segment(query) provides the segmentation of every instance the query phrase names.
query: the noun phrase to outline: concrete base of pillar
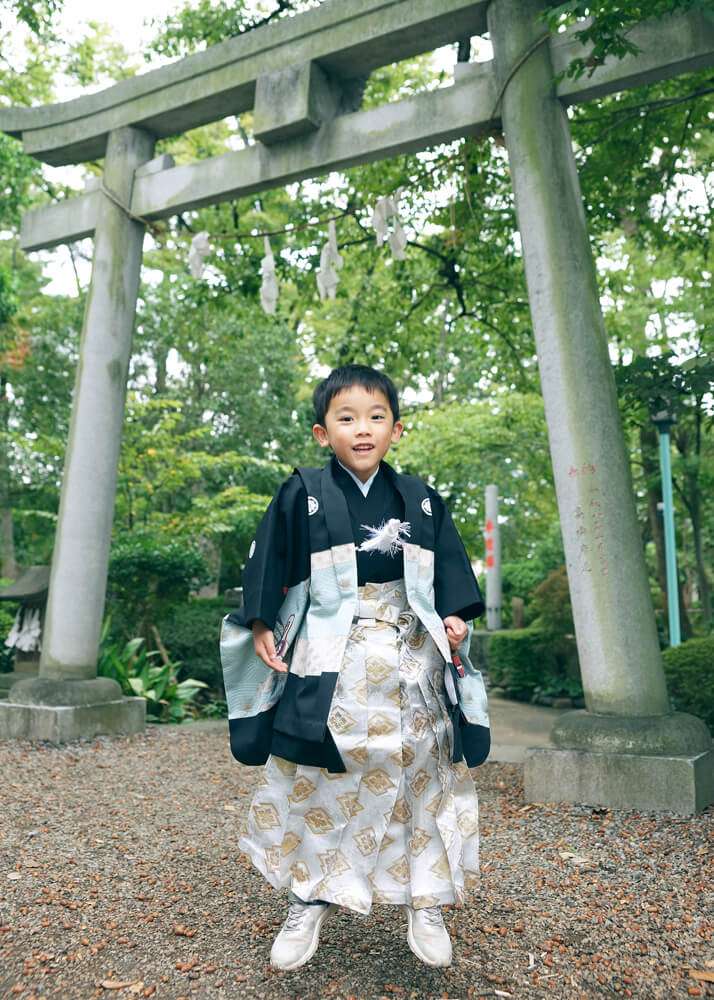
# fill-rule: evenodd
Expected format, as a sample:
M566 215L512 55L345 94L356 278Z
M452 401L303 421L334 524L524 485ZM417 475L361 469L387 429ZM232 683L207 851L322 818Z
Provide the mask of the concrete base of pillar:
M560 749L569 749L608 753L631 753L641 755L687 756L691 757L712 749L712 737L704 721L688 713L673 712L666 715L646 716L607 715L583 710L576 710L565 713L559 717L550 734L553 744Z
M0 739L42 740L58 744L82 738L91 738L97 735L132 734L145 730L146 700L140 697L124 697L118 683L108 678L93 678L82 680L66 680L41 677L25 678L8 689L7 701L0 701Z
M59 744L82 738L91 738L97 735L128 734L138 733L145 729L146 702L142 697L130 697L94 704L58 706L24 705L0 700L0 739L41 740Z
M26 671L19 671L15 670L7 673L0 673L0 699L5 699L8 695L9 689L16 683L29 677L34 677L38 676L38 672L30 673Z
M650 811L670 810L678 814L692 815L703 810L714 801L714 748L692 755L654 755L551 748L528 748L524 766L525 798L527 802L568 802L619 809Z

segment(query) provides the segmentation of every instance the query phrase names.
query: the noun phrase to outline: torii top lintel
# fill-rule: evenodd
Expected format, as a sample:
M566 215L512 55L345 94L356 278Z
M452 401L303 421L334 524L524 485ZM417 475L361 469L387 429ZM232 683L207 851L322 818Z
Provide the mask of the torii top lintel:
M377 67L428 51L442 45L486 32L486 0L328 0L317 8L247 32L155 70L122 81L99 92L62 103L32 108L0 109L0 130L23 138L24 151L49 164L61 165L102 158L109 131L130 124L148 131L160 139L253 108L258 77L289 67L315 62L327 76L343 83L364 78Z
M167 154L135 170L128 209L135 217L151 221L374 160L416 151L463 136L482 134L498 125L500 89L492 62L462 63L454 84L368 110L358 110L363 82L373 68L485 32L488 0L327 0L318 8L252 31L166 66L73 101L36 108L0 108L0 130L21 138L26 152L53 165L104 157L108 135L132 126L158 139L253 108L255 142L242 149L178 167ZM640 23L628 33L639 54L607 58L603 64L576 80L562 74L573 58L590 56L576 36L577 27L542 40L547 41L559 100L572 104L714 65L714 14L692 11ZM82 194L28 211L22 219L21 246L25 251L47 248L93 235L101 194L93 181Z

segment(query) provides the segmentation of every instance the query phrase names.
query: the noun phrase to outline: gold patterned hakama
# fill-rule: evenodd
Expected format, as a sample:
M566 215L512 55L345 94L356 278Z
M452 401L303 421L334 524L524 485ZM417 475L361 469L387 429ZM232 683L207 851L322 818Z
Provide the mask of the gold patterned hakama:
M408 904L416 908L464 901L466 891L479 887L478 797L466 763L451 764L453 735L444 686L444 661L428 633L408 606L402 581L360 586L358 612L349 637L327 722L347 773L330 773L324 768L298 764L270 755L250 807L247 831L238 843L273 887L291 889L300 899L330 901L365 914L373 903Z

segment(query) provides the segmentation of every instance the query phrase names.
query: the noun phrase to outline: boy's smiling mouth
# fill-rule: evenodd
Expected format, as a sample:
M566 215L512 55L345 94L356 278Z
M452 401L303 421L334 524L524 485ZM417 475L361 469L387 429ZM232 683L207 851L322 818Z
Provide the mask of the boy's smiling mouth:
M364 443L353 446L352 450L361 453L365 453L370 451L374 449L374 444L369 444Z

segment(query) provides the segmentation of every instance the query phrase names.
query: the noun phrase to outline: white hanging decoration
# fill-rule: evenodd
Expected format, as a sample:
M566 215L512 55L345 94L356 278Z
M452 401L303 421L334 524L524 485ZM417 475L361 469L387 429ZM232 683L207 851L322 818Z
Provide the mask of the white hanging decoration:
M211 249L208 232L202 231L195 235L192 240L188 258L189 268L192 276L197 279L201 278L205 267L204 260L211 254Z
M19 608L10 632L5 641L5 646L13 647L25 652L29 652L41 649L40 636L41 632L40 621L40 609Z
M394 555L402 548L405 541L410 535L410 523L401 521L397 518L391 518L376 528L368 525L361 525L368 532L369 536L359 547L357 551L377 551Z
M393 195L380 198L374 207L371 220L372 227L375 231L377 239L377 246L381 247L384 242L388 242L394 258L398 260L404 260L406 256L405 249L408 242L399 215L399 203L403 189L399 188ZM390 232L389 224L390 219L392 224Z
M260 272L262 280L260 294L262 309L268 314L275 314L278 297L278 286L275 268L275 260L270 245L269 238L265 235L264 240L265 255L261 261Z
M316 280L320 298L323 302L327 298L334 300L336 296L336 289L339 282L339 277L337 273L343 266L343 258L338 252L335 221L331 220L328 227L328 240L321 250L320 267L316 273Z

